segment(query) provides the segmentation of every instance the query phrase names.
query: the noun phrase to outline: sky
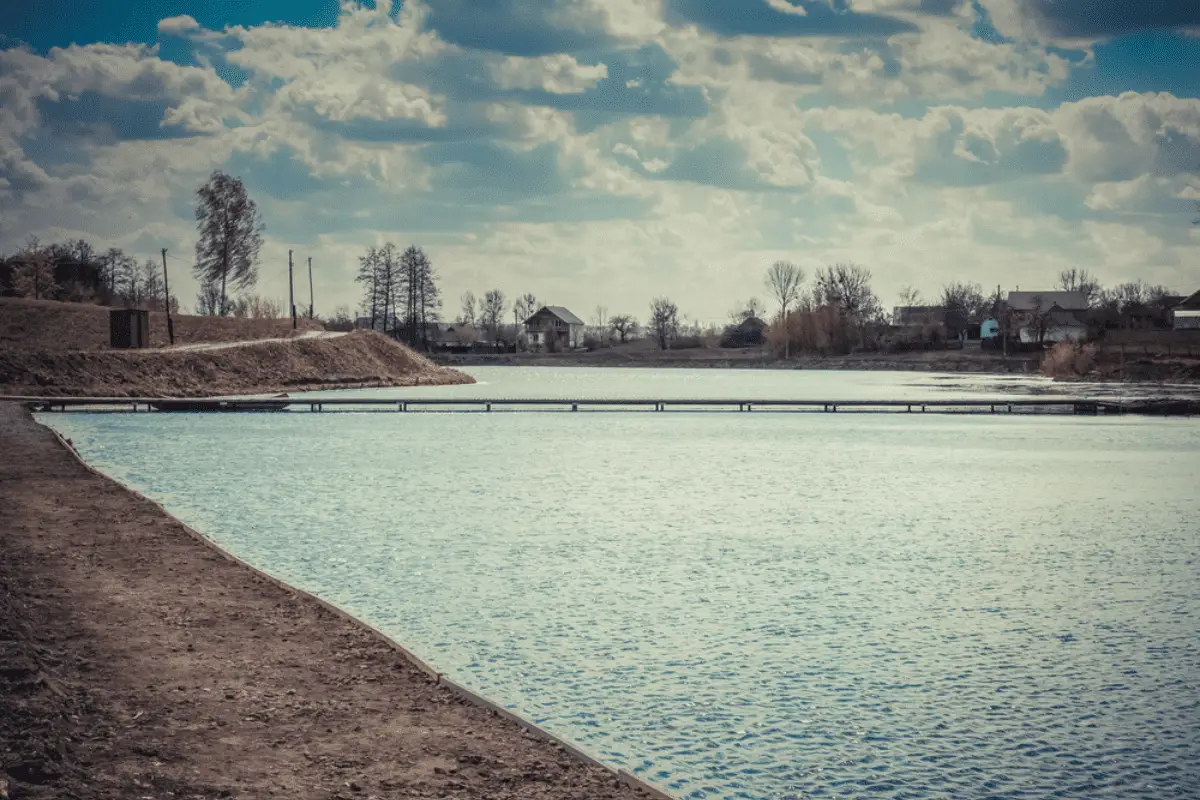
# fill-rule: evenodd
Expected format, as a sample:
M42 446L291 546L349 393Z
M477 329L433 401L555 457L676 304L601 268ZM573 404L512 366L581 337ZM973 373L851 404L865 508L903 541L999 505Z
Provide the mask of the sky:
M192 306L196 189L218 168L242 179L267 224L258 290L286 301L288 252L292 250L304 301L311 257L318 314L358 302L357 257L372 244L421 245L439 272L447 319L457 316L461 292L501 288L510 298L527 292L588 319L597 307L644 318L653 296L668 295L691 321L719 322L751 295L768 301L763 275L773 260L788 259L807 271L846 260L868 267L885 307L908 285L933 299L950 280L1021 289L1050 288L1063 268L1085 267L1107 284L1139 279L1190 293L1200 284L1200 103L1200 4L1191 0L415 0L392 4L298 0L39 0L0 8L0 252L13 252L32 234L44 241L81 237L149 259L168 247L172 290Z

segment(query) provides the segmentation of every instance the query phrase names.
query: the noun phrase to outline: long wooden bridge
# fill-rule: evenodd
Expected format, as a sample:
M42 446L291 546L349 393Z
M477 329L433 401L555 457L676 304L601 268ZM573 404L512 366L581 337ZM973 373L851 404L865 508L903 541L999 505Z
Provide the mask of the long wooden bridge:
M1146 400L1044 396L998 399L946 399L942 398L891 400L854 399L652 398L589 398L341 397L255 397L186 399L146 397L30 397L0 396L0 401L21 402L38 411L178 412L359 411L427 412L432 411L486 412L497 411L675 411L869 412L924 413L1129 414L1185 415L1200 414L1200 399L1165 398Z

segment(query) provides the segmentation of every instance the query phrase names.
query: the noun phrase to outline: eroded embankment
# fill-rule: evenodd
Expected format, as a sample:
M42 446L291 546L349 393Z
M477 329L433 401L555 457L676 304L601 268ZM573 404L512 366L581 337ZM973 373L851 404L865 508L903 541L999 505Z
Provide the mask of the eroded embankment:
M616 781L612 772L578 761L558 747L526 736L519 725L466 702L425 675L371 631L224 558L153 504L89 470L13 402L0 405L0 588L0 793L26 799L245 798L481 798L547 800L632 800L640 794Z
M473 378L459 371L440 367L406 347L377 333L365 331L327 339L302 339L243 344L214 350L123 350L58 352L15 349L0 350L0 394L72 396L143 396L188 397L358 386L398 386L473 383Z

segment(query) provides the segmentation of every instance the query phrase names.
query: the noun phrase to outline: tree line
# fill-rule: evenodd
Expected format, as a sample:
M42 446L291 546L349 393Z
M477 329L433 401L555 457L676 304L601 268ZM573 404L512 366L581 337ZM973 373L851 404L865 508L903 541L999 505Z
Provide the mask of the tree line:
M431 325L438 321L442 302L432 262L422 248L411 244L401 253L394 243L389 242L381 246L372 246L360 257L356 281L361 284L364 292L362 307L368 313L369 327L404 340L411 346L429 347Z
M102 251L83 238L61 242L42 243L37 237L30 237L19 251L8 257L0 257L0 282L12 296L69 302L120 305L157 311L166 310L165 280L162 264L158 259L149 258L141 261L114 246ZM178 300L172 296L172 311L178 311Z

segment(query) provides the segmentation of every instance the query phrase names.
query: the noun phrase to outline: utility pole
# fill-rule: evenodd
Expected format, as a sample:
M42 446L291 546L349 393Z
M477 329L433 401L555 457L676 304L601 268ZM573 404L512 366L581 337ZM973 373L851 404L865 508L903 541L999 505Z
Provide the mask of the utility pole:
M1003 349L1003 357L1007 359L1008 351L1008 345L1009 311L1002 298L1000 304L999 314L1001 318L1001 333ZM1001 294L1001 287L998 283L997 290L997 297L999 298Z
M518 309L514 302L514 354L519 349L518 345L520 338L520 334L519 330L520 326Z
M293 264L292 257L293 251L289 249L289 302L291 313L293 330L297 329L296 308L294 298Z
M312 258L308 257L308 275L310 287L310 303L308 315L308 319L314 319L314 313L313 291L312 268Z
M174 345L173 320L171 312L171 299L169 291L169 287L167 269L167 248L162 248L162 257L164 276L164 291L165 307L167 319L167 325L169 340L169 344Z

